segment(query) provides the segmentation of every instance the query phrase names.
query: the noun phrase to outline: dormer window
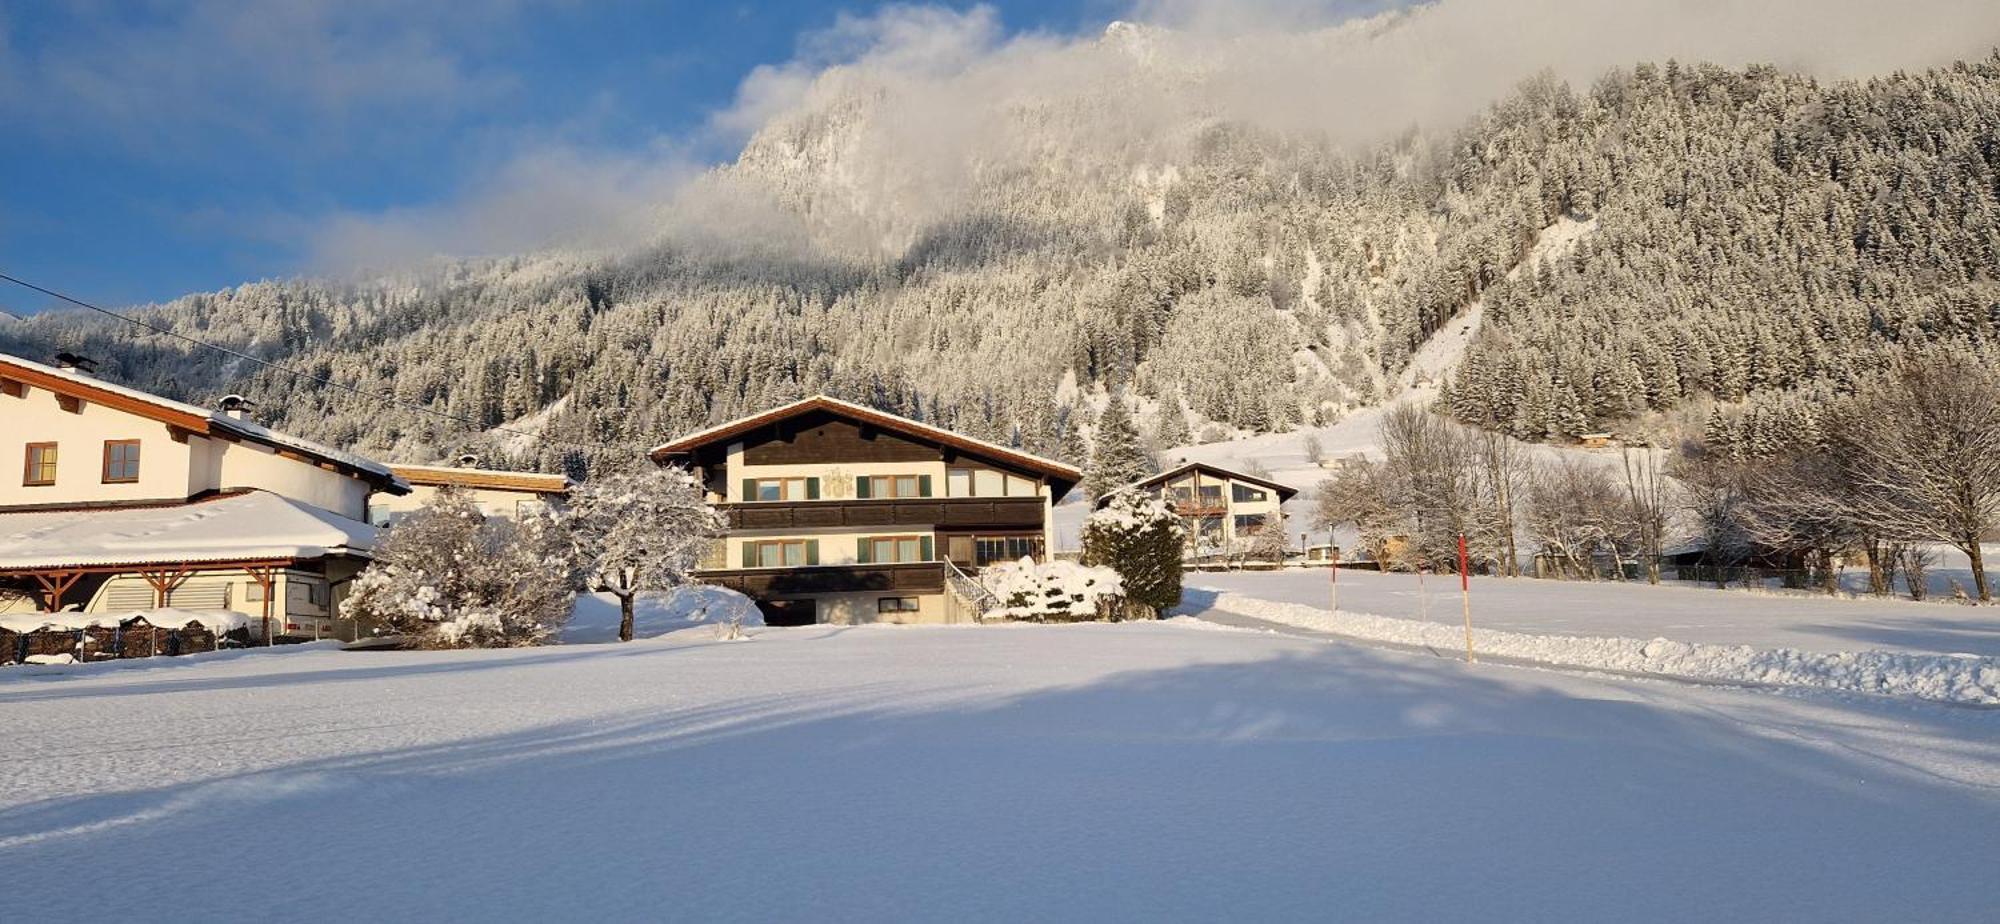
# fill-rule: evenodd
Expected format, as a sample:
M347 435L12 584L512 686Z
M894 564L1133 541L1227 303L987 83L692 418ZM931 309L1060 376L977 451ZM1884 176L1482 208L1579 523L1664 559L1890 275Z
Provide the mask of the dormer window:
M124 483L135 483L139 480L140 440L109 440L104 442L102 481L107 484Z
M55 484L57 461L57 444L53 442L27 443L26 451L23 486L49 486Z

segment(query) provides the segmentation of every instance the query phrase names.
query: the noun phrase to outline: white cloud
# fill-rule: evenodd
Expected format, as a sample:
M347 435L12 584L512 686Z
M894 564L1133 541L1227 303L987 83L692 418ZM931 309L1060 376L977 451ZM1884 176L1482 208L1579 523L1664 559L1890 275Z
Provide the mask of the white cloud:
M819 230L849 243L892 251L915 227L954 208L977 165L1046 156L1050 145L1135 160L1170 156L1190 124L1217 117L1349 143L1367 143L1408 128L1453 126L1542 69L1584 85L1612 67L1671 58L1725 64L1770 63L1834 79L1984 56L2000 38L2000 3L1965 0L1773 0L1763 3L1698 0L1446 0L1370 18L1380 3L1295 0L1144 0L1130 16L1162 27L1106 36L1007 35L993 10L894 5L869 16L842 15L830 29L802 37L792 60L755 69L744 78L732 103L713 114L704 136L628 154L536 141L437 205L339 216L314 237L322 265L377 264L441 254L503 253L556 244L613 247L675 234L765 240L797 234L798 221L780 221L768 200L733 186L730 174L705 174L686 152L770 131L780 142L764 151L780 161L741 171L817 189ZM470 78L437 55L411 78L446 94L469 91ZM373 83L327 83L314 92L328 100L368 98ZM843 104L869 111L843 136L825 124Z

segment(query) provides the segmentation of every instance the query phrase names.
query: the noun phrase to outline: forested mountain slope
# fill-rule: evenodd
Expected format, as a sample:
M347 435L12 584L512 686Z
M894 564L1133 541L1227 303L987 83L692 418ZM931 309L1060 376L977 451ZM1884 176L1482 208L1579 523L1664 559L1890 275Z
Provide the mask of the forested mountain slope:
M0 348L35 356L66 348L103 359L105 376L198 402L232 390L255 396L268 423L328 442L407 461L478 451L489 464L571 468L803 394L825 391L1047 454L1072 455L1089 416L1066 381L1182 401L1193 418L1251 430L1282 430L1382 400L1428 335L1478 300L1484 326L1444 393L1455 415L1530 439L1561 438L1693 399L1838 387L1910 342L1949 338L1985 351L2000 326L2000 58L1860 82L1824 83L1774 70L1643 64L1581 89L1536 79L1456 130L1361 146L1197 113L1114 133L1122 87L1038 88L996 101L995 121L970 150L912 153L903 95L860 74L830 73L808 107L770 121L735 162L702 180L711 202L754 203L761 225L710 238L677 233L631 253L543 253L457 263L366 280L291 279L190 296L144 310L157 324L478 422L540 432L540 441L487 432L354 397L90 315L47 314L0 325ZM1164 68L1131 35L1109 35L1091 53L1129 58L1135 82ZM1594 228L1550 260L1524 265L1545 227Z

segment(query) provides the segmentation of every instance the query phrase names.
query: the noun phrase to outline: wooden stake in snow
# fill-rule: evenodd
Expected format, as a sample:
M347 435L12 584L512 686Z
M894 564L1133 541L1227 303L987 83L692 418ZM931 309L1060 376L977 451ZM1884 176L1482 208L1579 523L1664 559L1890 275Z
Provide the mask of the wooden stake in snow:
M1461 533L1458 538L1459 568L1461 579L1462 601L1465 631L1466 657L1468 663L1476 663L1476 656L1474 652L1470 612L1469 589L1469 558L1466 537Z
M1330 564L1330 613L1338 615L1337 599L1338 554L1337 547L1332 545L1330 535L1330 554L1329 558Z

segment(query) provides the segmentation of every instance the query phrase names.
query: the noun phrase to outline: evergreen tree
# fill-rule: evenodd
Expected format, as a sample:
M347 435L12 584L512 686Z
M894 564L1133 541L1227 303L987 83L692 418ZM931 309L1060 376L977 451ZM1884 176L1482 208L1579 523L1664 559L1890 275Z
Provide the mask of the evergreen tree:
M1154 472L1155 468L1142 446L1122 389L1115 389L1109 394L1106 407L1097 419L1092 436L1089 462L1085 468L1086 496L1094 498L1139 480Z

